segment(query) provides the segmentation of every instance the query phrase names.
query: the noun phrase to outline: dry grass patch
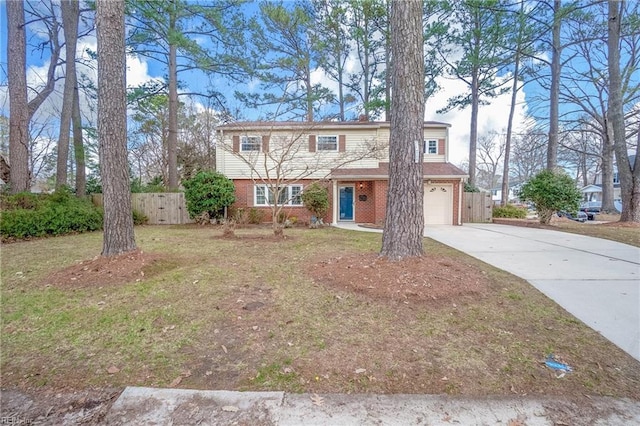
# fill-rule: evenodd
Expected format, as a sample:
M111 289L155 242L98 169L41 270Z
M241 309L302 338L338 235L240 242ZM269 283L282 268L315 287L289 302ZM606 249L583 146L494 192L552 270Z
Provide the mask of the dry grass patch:
M270 229L236 229L237 239L221 239L222 229L196 226L166 227L136 227L136 239L142 251L160 263L139 263L143 274L124 275L118 285L99 282L44 287L47 278L91 260L100 252L100 235L88 234L12 244L2 248L2 386L42 393L63 389L110 388L127 385L242 390L276 390L315 392L443 393L470 395L544 394L565 396L606 395L640 398L640 372L639 363L563 310L524 281L431 240L425 240L426 257L391 264L376 257L381 235L328 228L316 230L296 229L285 231L289 238L273 242ZM575 370L561 379L542 363L550 352L563 357ZM51 253L50 261L43 261L42 253Z

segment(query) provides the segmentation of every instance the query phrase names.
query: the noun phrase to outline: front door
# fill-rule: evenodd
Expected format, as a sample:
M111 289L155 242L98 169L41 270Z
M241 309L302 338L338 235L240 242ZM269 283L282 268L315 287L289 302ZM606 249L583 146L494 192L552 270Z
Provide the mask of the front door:
M341 186L339 189L339 217L341 221L354 221L354 186Z

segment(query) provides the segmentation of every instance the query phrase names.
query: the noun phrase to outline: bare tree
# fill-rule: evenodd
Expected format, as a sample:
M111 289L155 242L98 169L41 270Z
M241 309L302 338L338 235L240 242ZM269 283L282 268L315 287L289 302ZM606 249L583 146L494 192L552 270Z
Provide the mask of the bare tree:
M615 153L621 187L622 203L621 222L640 222L640 143L636 147L635 164L631 165L629 160L627 142L625 131L624 115L622 93L622 81L620 69L620 40L624 18L623 14L625 2L609 0L608 5L608 60L609 84L608 119L612 127ZM638 131L638 138L640 142L640 131Z
M58 140L56 182L56 187L61 187L67 184L68 158L70 129L74 105L74 97L76 86L76 69L75 65L79 15L80 13L79 2L75 0L61 0L62 19L65 42L65 77L62 108L62 112L60 122L60 131Z
M389 159L389 184L382 244L381 255L394 260L423 255L423 237L424 223L423 200L424 186L422 166L423 156L421 146L424 136L424 64L422 20L422 2L418 0L394 1L391 5L390 26L391 30L392 74L392 87Z
M96 5L96 15L98 66L98 131L100 158L100 170L102 179L104 203L104 234L102 255L108 257L135 250L136 246L134 235L127 158L126 135L126 81L124 0L97 0Z
M485 186L485 188L494 188L498 183L498 171L504 160L505 150L506 144L501 135L495 131L481 136L478 142L478 162L477 166L478 170L478 183ZM507 196L510 191L503 189L503 201Z

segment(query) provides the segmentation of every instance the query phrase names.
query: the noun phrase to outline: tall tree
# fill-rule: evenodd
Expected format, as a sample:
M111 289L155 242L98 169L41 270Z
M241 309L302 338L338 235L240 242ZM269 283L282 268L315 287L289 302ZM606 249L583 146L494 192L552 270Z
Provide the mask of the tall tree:
M505 41L508 29L505 24L505 10L500 7L499 0L465 0L452 3L452 22L440 48L440 56L448 66L448 72L464 83L468 88L468 92L450 98L443 111L448 111L454 108L461 108L471 107L469 147L469 184L476 185L476 179L478 124L479 107L505 91L504 84L498 77L498 73L505 64ZM450 58L460 58L455 61Z
M251 56L258 59L254 68L253 77L262 83L263 94L237 94L247 105L253 108L268 105L277 105L277 115L308 121L314 121L316 113L320 111L322 106L332 101L333 96L328 89L312 82L312 73L317 65L317 55L311 32L313 23L310 7L301 3L290 6L282 2L263 1L259 6L260 10L259 16L251 21L250 26L252 43Z
M345 112L346 106L353 97L345 93L347 78L346 64L350 54L349 36L346 21L347 9L343 0L314 0L314 24L312 31L314 48L317 49L318 62L329 78L337 83L338 89L337 102L339 111L338 120L345 121Z
M392 1L390 23L391 30L392 78L391 121L389 155L389 185L381 255L396 260L423 254L423 237L424 223L423 200L424 187L422 162L423 158L421 146L424 138L424 48L422 24L422 1L418 0Z
M10 188L13 193L28 191L30 186L28 156L29 136L28 132L29 114L27 99L26 64L26 37L24 7L23 1L10 1L5 4L7 9L8 39L8 74L10 107L9 130L9 153L10 175Z
M126 139L127 135L126 106L126 74L124 0L97 0L96 5L96 18L98 65L98 131L100 158L100 171L102 179L104 207L104 234L102 255L109 257L135 250L136 246L134 235L131 198L130 194Z
M387 81L383 72L383 65L388 57L386 48L388 36L387 28L387 3L383 0L347 0L349 30L357 61L357 67L354 72L350 74L348 84L350 91L355 94L362 106L363 115L367 120L378 115L386 107L385 86L383 82Z
M75 182L76 196L83 197L86 195L86 166L84 140L83 136L82 119L80 110L79 93L79 89L77 80L76 78L73 97L72 120L74 156L76 166L75 171Z
M620 182L622 199L622 209L620 222L640 222L640 144L636 144L636 153L633 167L629 161L627 141L625 129L622 93L622 81L620 69L620 41L624 19L625 1L608 0L608 55L609 89L608 116L613 132L614 146ZM635 25L637 30L638 22L634 22L630 25ZM640 129L638 129L638 139L640 143Z
M244 0L218 0L214 2L177 0L162 2L151 2L143 0L135 0L130 3L131 30L129 40L129 45L135 49L137 54L148 57L161 63L166 66L168 75L169 119L167 152L168 170L168 182L164 183L170 188L177 188L178 184L177 151L178 137L178 74L184 71L197 70L233 78L244 74L245 66L241 52L243 30L238 7ZM203 37L209 39L216 48L208 49L196 40Z
M67 184L68 159L70 130L74 104L74 98L76 86L76 69L75 65L76 57L76 50L78 30L78 23L80 12L79 2L75 0L61 0L62 21L65 41L65 77L59 136L58 140L56 182L56 187L61 187Z
M557 167L557 157L559 141L558 142L559 124L559 101L560 89L561 67L561 55L562 51L561 38L562 8L561 0L554 0L553 5L553 14L552 35L551 52L552 56L551 61L551 78L550 95L549 118L549 138L547 152L547 170L554 171Z

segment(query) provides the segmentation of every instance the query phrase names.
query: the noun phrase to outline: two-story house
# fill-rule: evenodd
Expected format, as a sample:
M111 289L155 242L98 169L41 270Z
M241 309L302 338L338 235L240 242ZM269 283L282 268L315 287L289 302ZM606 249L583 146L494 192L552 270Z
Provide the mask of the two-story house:
M236 189L236 208L253 208L270 210L269 204L274 202L271 189L274 185L281 189L279 204L284 204L288 214L297 216L299 220L310 221L310 215L303 206L300 195L306 185L322 179L329 186L330 208L324 220L326 224L342 221L382 224L385 217L389 172L390 122L351 121L346 122L238 122L223 125L218 128L218 142L216 148L216 169L233 181ZM461 211L464 182L468 175L448 161L448 123L424 122L424 140L415 145L423 151L424 199L425 224L461 224ZM271 215L264 216L271 221Z

